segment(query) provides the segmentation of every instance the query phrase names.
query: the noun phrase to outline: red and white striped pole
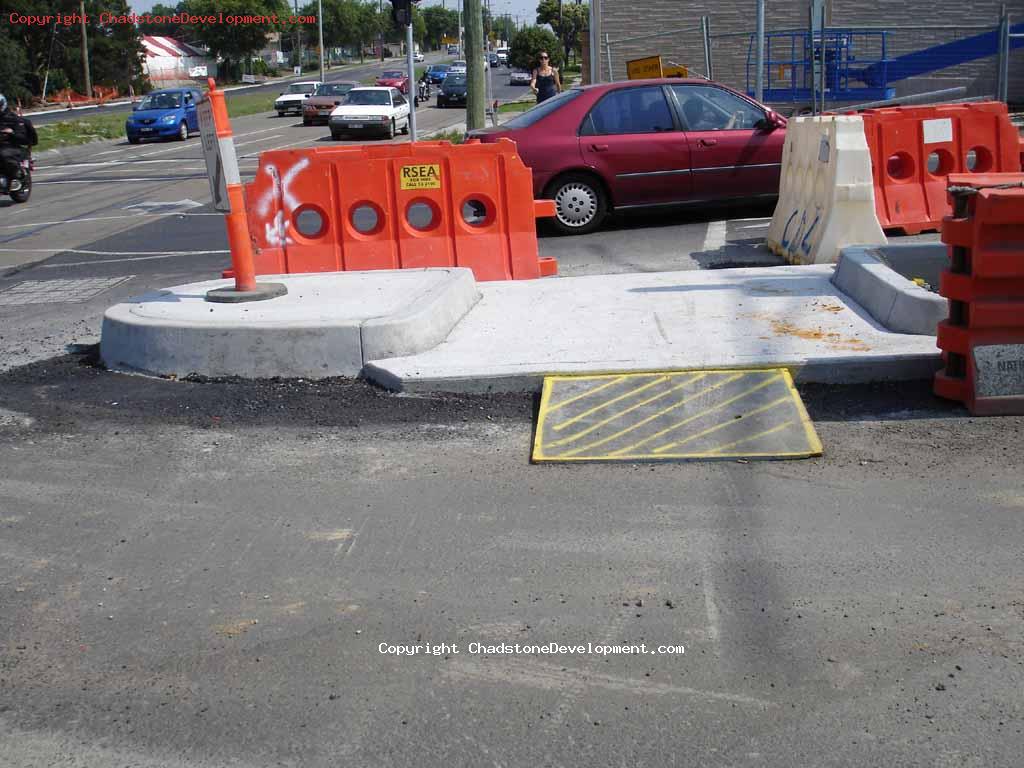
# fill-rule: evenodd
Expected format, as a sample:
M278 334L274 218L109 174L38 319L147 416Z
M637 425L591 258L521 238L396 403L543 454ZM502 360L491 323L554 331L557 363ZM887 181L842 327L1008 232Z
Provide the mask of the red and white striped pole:
M287 288L281 283L257 283L244 199L244 193L237 162L232 131L223 92L216 89L214 78L208 78L209 91L207 95L210 104L215 132L215 145L212 136L203 135L204 148L216 209L224 211L235 284L233 289L226 288L210 290L207 294L207 301L231 303L269 299L286 294ZM226 186L226 200L221 199L220 181Z

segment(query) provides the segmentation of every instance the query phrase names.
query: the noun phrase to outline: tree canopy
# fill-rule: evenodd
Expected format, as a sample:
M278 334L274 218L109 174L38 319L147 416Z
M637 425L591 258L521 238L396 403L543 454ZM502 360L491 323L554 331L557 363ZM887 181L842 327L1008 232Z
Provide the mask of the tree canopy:
M516 33L511 42L510 51L510 64L514 67L524 69L532 69L537 67L539 63L537 56L542 50L549 53L551 66L558 67L562 66L562 52L557 39L553 33L545 28L537 26L527 26Z

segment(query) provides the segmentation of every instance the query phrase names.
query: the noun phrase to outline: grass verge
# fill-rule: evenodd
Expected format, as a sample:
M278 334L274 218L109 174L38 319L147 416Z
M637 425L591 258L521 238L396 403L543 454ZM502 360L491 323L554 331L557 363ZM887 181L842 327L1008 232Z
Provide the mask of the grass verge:
M36 126L39 142L33 151L40 152L61 147L78 145L100 140L124 137L126 114L99 115Z
M536 101L515 102L499 105L498 110L498 114L515 113L519 113L524 112L536 105Z
M464 140L464 134L453 130L451 130L436 134L430 138L431 141L447 141L453 144L462 144Z
M233 95L229 91L225 96L229 117L238 117L272 111L274 102L279 94L275 93L268 94L262 93Z

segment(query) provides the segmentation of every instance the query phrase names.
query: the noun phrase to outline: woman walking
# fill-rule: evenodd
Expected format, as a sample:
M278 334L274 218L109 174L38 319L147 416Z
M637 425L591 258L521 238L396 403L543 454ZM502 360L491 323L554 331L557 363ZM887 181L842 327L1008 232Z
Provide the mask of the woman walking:
M552 97L561 91L561 84L558 70L550 65L550 58L547 52L541 51L539 57L539 67L533 70L531 84L531 89L537 96L537 103L540 103Z

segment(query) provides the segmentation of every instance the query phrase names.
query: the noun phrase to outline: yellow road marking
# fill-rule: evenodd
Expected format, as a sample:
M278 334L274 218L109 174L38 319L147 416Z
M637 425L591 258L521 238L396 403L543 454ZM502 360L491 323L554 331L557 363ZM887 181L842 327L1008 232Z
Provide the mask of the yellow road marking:
M628 453L640 446L653 441L693 421L722 408L768 386L775 381L782 379L782 374L776 374L757 385L731 398L703 411L693 415L656 433L639 442L609 454L611 456L617 456Z
M782 424L753 435L741 439L712 450L707 453L711 454L720 454L739 445L753 441L782 430L796 423L793 419Z
M682 440L664 445L655 449L653 453L657 454L662 453L671 449L712 433L736 423L737 419L731 419L689 436ZM742 416L748 418L771 409L782 403L789 402L792 397L788 394L772 402L762 406Z
M561 422L553 427L554 431L559 431L598 411L602 410L614 404L646 390L652 387L669 380L670 376L662 376L642 386L604 402L565 421Z
M577 395L557 404L549 405L547 412L549 414L568 405L590 396L625 380L626 376L619 376L601 385Z
M693 376L682 383L633 405L623 411L616 413L593 425L575 434L550 443L551 447L561 446L574 441L637 409L663 398L705 377L703 374ZM679 406L681 402L672 406L668 410ZM699 391L688 400L702 393Z
M672 405L644 419L609 436L577 448L562 455L569 456L585 451L612 441L619 437L645 425L695 399L742 377L745 374L736 374L714 385L707 387ZM634 408L639 407L660 397L668 394L704 377L703 374L689 381L643 403L637 404ZM589 432L599 428L614 419L610 418L572 437L573 440ZM568 440L564 440L551 445L557 445Z

